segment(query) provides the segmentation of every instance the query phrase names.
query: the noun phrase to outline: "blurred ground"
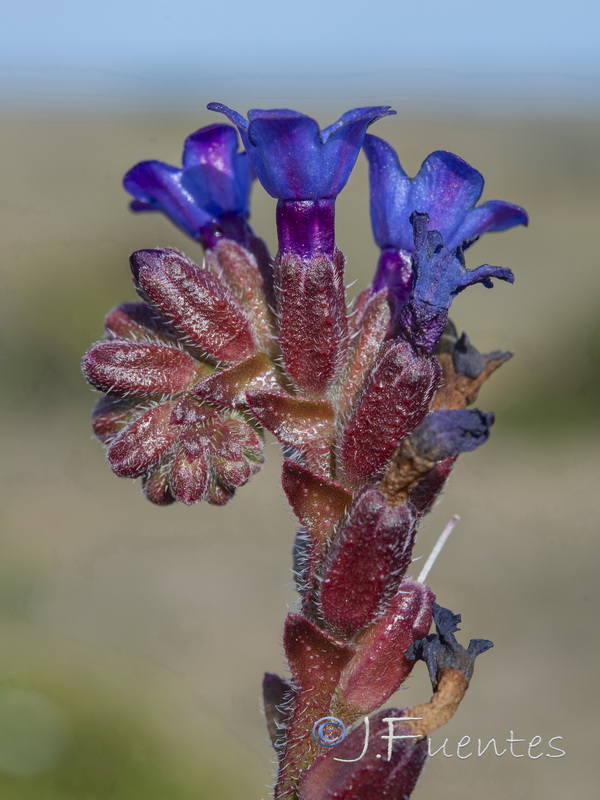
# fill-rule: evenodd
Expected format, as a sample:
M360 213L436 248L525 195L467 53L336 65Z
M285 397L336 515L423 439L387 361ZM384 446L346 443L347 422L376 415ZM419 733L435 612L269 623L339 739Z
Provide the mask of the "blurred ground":
M279 458L275 444L268 447L268 467L225 508L154 508L144 501L137 486L112 476L88 428L93 396L78 372L81 355L99 333L107 309L133 296L126 257L140 247L177 246L196 258L199 251L159 216L130 217L119 179L129 166L148 157L177 163L183 138L209 118L3 118L0 216L2 225L3 451L0 586L0 798L8 800L241 800L268 798L270 756L258 701L262 671L282 669L280 631L288 606L294 602L289 565L294 522L277 485ZM462 458L446 495L421 535L416 554L427 554L444 523L456 512L462 520L429 579L441 603L463 614L463 636L492 638L496 648L480 659L472 686L458 715L433 741L453 752L462 737L542 739L534 753L553 753L548 740L567 752L562 758L434 756L414 797L562 800L566 792L586 798L596 784L598 543L597 483L600 277L597 250L600 124L592 121L397 118L379 122L376 132L397 146L410 175L432 149L452 149L486 175L486 195L525 205L531 216L531 227L488 237L469 252L468 267L487 261L514 269L516 285L469 289L456 301L452 317L481 350L512 349L518 353L485 387L478 404L498 414L489 444ZM365 164L361 162L338 204L338 242L348 256L348 281L368 282L376 256L369 229ZM254 227L273 243L273 201L255 188ZM398 702L420 702L429 695L422 669ZM324 125L334 119L331 112L318 115Z

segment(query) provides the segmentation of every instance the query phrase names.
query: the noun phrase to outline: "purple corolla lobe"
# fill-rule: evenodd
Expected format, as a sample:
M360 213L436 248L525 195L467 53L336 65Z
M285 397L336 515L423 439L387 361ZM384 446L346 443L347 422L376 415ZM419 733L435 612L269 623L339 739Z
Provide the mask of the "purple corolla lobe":
M257 177L268 193L279 200L318 200L336 197L344 187L360 152L367 127L379 118L396 113L387 106L358 108L347 112L336 122L321 130L315 120L305 114L288 109L250 110L247 119L221 103L209 103L208 108L226 115L237 127Z
M252 172L247 155L238 151L238 138L234 128L228 125L215 124L199 129L185 140L181 169L155 160L140 162L127 172L124 178L124 187L134 198L130 208L135 211L161 211L186 233L211 248L219 238L231 238L244 245L248 235L249 200Z
M409 252L413 251L413 237L410 216L413 211L428 213L432 228L439 231L449 248L456 247L464 241L488 232L501 231L520 224L527 225L527 213L519 206L502 201L490 200L476 207L484 186L484 176L462 159L448 151L435 151L426 157L417 176L411 179L405 173L393 148L378 136L366 135L363 146L369 162L371 213L374 236L381 249L389 247Z
M369 163L370 197L371 218L374 237L383 254L373 283L375 291L396 284L395 289L406 295L411 284L410 255L414 248L410 215L415 211L428 214L432 229L439 231L447 247L451 249L488 232L502 231L517 225L528 225L528 216L522 207L502 201L490 200L476 207L484 186L484 179L480 173L461 158L447 151L436 151L427 156L414 179L407 176L393 148L383 140L373 135L365 135L363 146Z

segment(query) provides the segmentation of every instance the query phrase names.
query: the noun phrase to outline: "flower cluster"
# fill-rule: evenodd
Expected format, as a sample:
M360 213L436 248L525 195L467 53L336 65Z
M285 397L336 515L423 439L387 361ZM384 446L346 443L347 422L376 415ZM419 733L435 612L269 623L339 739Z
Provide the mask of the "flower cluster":
M480 353L447 319L453 297L471 284L514 279L509 269L485 265L467 270L464 253L480 235L528 222L522 208L496 200L477 205L484 184L480 173L449 152L428 155L417 177L408 179L390 145L366 132L372 122L393 113L387 106L354 109L323 130L306 115L290 110L250 110L247 119L223 105L213 103L235 125L211 124L186 139L182 169L152 160L133 166L123 181L136 211L160 211L205 248L201 266L173 249L136 251L130 258L134 285L141 300L120 305L105 318L106 337L88 350L82 366L89 382L104 394L93 412L93 430L106 446L110 468L120 477L141 478L144 493L153 503L224 503L261 468L263 429L272 432L284 449L282 487L300 524L293 555L301 606L285 620L284 645L291 677L264 676L264 702L268 725L279 763L275 800L369 800L410 795L426 757L420 740L444 720L438 693L466 690L476 655L491 644L477 640L465 651L452 636L459 618L435 604L432 590L407 576L418 526L441 492L459 454L474 449L487 440L494 415L470 408L482 384L510 353ZM362 717L381 718L377 710L402 685L418 657L427 661L435 695L420 710L421 727L413 725L414 740L403 740L387 761L340 762L310 736L315 723L333 715L351 728L346 750L359 734L351 727ZM372 283L348 305L344 285L345 258L335 244L335 199L346 183L362 148L369 162L373 232L382 253ZM253 176L277 201L278 253L272 258L249 224L249 195ZM439 634L427 636L434 616ZM246 151L238 153L238 132Z

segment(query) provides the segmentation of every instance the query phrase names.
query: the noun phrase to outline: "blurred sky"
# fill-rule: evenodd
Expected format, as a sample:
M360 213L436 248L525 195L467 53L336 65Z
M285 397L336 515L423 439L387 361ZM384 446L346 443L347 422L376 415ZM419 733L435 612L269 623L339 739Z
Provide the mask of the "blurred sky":
M539 109L596 113L600 107L600 4L595 0L504 0L500 3L486 3L481 0L433 0L407 3L396 0L348 0L341 2L306 0L292 4L276 0L209 2L205 0L107 0L94 4L71 0L27 0L5 6L0 27L0 104L5 108L69 107L90 109L116 105L124 110L153 110L162 105L185 107L199 100L251 98L258 104L307 99L325 102L363 97L366 103L400 99L418 105L445 107L457 101L531 113Z

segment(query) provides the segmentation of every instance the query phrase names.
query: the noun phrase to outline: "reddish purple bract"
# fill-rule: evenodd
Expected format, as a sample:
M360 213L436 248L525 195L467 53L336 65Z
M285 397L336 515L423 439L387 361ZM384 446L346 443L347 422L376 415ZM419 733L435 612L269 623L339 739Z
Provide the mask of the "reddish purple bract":
M275 275L280 323L280 340L286 370L297 389L310 395L320 396L328 390L339 376L344 366L347 346L347 327L345 293L343 281L344 258L337 250L332 259L325 255L316 255L306 261L289 253L281 254L275 264Z
M365 755L362 759L356 760L363 750L365 734L363 726L356 727L339 747L323 754L303 777L298 796L299 800L405 800L410 797L427 756L427 745L425 741L417 742L410 738L393 742L392 757L387 759L387 747L381 737L388 729L387 718L403 718L404 710L392 708L374 714L369 720L369 737ZM411 730L400 723L394 723L394 736L411 735ZM346 759L349 763L344 763L333 759Z
M399 688L410 673L414 663L406 658L405 654L412 643L426 635L431 625L433 594L429 588L405 579L400 583L397 592L371 627L356 640L356 653L343 672L338 689L338 702L353 716L358 713L367 714L378 708Z
M439 381L441 371L436 360L430 357L417 355L406 341L386 343L382 348L377 359L364 381L345 426L340 446L340 472L351 486L356 487L367 481L379 478L399 443L416 428L426 415Z
M415 531L415 515L409 504L389 506L383 494L375 488L366 488L359 493L342 526L324 562L319 600L321 612L327 624L340 633L352 637L373 622L382 608L396 592L403 576L410 563Z
M99 389L111 394L138 394L143 396L173 394L182 391L191 383L195 375L195 364L193 359L183 351L163 345L115 339L111 341L99 342L90 349L84 358L83 370L90 383Z

